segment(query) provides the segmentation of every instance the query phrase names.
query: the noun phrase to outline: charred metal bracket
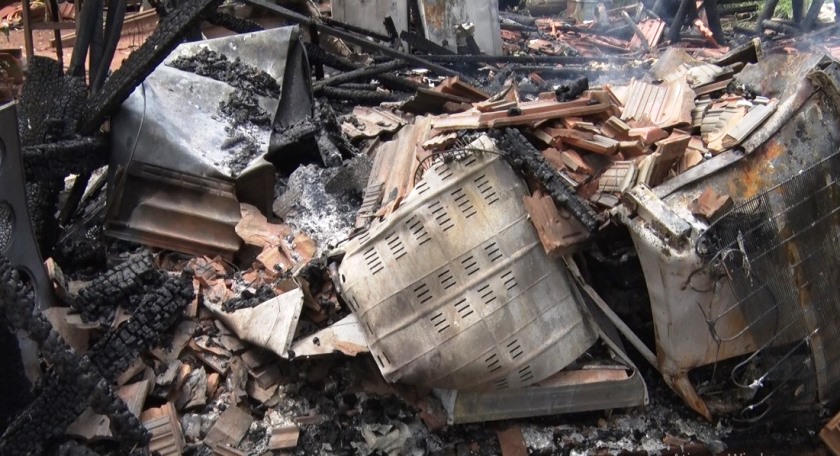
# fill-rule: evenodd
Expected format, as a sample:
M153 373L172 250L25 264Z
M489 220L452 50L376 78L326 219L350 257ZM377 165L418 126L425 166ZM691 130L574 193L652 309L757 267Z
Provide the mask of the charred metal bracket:
M0 109L0 183L0 250L14 266L26 273L32 283L41 309L51 307L54 302L53 288L45 270L31 224L25 198L25 184L21 151L18 138L16 104L10 103Z

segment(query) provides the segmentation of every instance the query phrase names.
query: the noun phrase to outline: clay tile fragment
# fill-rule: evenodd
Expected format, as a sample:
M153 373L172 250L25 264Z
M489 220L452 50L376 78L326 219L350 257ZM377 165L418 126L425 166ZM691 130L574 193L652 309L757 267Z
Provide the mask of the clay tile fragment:
M542 153L543 157L557 170L561 170L565 168L565 162L564 164L562 153L556 149L551 147L543 150Z
M718 194L713 188L707 187L703 192L691 205L691 210L694 215L701 216L710 221L715 219L715 216L720 214L731 208L734 204L731 198L727 195Z
M651 145L660 140L668 137L668 133L664 130L658 127L649 126L651 127L647 127L631 128L628 132L628 137L640 140L645 145Z
M573 172L577 173L592 174L594 171L581 157L576 151L570 149L560 153L564 165Z

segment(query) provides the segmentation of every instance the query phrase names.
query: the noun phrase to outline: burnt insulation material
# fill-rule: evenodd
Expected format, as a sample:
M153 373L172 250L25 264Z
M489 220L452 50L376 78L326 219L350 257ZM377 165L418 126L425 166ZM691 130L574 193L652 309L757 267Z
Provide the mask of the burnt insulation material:
M271 123L271 116L259 105L259 101L254 93L244 90L236 90L225 100L220 102L219 109L222 114L230 118L233 126L237 126L251 124L261 126L269 126Z
M27 146L23 148L25 177L27 182L38 182L56 180L60 180L71 174L79 174L88 173L107 164L109 147L108 137L98 136L96 137L77 137L44 144Z
M559 174L557 170L547 163L538 150L517 129L509 128L508 129L490 131L490 135L499 142L501 149L505 151L504 156L514 169L527 172L535 176L546 188L556 202L567 209L591 231L597 229L598 224L595 213L589 205L577 196Z
M272 76L261 70L242 63L238 57L231 62L226 55L204 48L194 55L178 57L168 64L172 67L223 82L240 89L260 95L273 98L280 98L280 86Z
M111 315L119 303L125 301L132 295L143 289L143 284L149 281L151 275L155 273L153 257L149 250L144 250L139 254L130 257L126 261L98 276L79 292L70 302L71 306L79 311L84 319L88 321L95 320L101 317Z
M114 430L128 434L118 436L127 446L144 445L148 437L135 421L125 415L124 405L117 404L109 386L124 372L143 350L152 346L164 331L172 325L193 297L192 278L187 273L175 278L161 274L157 282L150 285L133 317L122 326L105 334L91 349L87 355L76 360L66 359L45 376L40 395L17 417L0 439L0 456L28 454L39 454L49 440L58 436L90 405L96 410L113 416ZM7 270L10 286L14 286L14 278ZM2 264L0 262L0 278L4 278Z
M85 107L79 131L83 135L89 135L99 130L102 123L131 93L172 51L203 15L217 7L221 0L188 0L181 3L178 8L173 10L161 19L155 31L140 48L131 53L121 66L105 83L102 90L89 99Z
M71 137L75 134L87 94L84 78L64 75L62 67L56 60L36 56L28 63L26 84L24 84L18 106L18 126L21 144L23 147L46 143Z

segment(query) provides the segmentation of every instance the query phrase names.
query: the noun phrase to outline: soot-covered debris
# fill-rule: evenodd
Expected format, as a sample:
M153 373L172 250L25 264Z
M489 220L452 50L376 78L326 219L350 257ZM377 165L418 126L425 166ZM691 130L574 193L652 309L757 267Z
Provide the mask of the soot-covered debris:
M248 167L251 162L263 153L260 149L258 144L249 134L238 131L231 127L227 127L230 135L223 145L223 150L228 151L228 157L223 164L229 167L233 175L238 175Z
M224 164L230 168L234 175L238 175L255 159L264 152L255 136L268 130L271 120L271 115L262 108L256 95L248 90L237 89L225 100L219 103L219 113L225 118L229 120L229 124L226 128L228 136L221 146L223 150L228 152L228 157Z
M270 126L271 118L270 114L259 105L259 101L253 92L245 90L236 90L225 100L220 103L219 108L220 112L231 119L233 126L243 125L248 123L260 126Z
M275 98L279 98L281 88L277 82L272 76L265 72L242 63L238 57L232 61L226 56L210 49L204 48L196 54L188 57L184 56L174 59L169 65L176 68L227 83L232 86L263 96Z
M638 5L635 21L622 9L597 11L595 19L574 23L502 13L503 55L458 55L414 35L412 69L365 75L364 66L377 67L399 47L371 34L353 48L323 33L321 43L306 43L314 72L355 71L343 81L316 84L315 116L298 118L277 132L275 205L270 209L251 207L264 221L247 224L249 235L234 259L184 255L161 249L143 250L143 257L120 264L121 256L137 247L104 237L104 195L98 211L86 196L82 201L84 217L71 218L68 226L85 227L74 234L66 228L50 263L67 269L52 272L62 318L48 321L38 312L25 279L0 259L0 322L33 334L46 375L19 407L26 410L0 439L0 455L27 453L27 448L45 446L48 454L144 455L150 430L167 428L181 454L474 455L505 455L495 431L513 425L521 429L522 442L530 455L660 454L693 445L711 454L723 452L736 432L727 417L711 424L698 416L664 383L661 374L637 359L635 374L644 377L651 403L643 407L454 426L429 411L435 398L426 388L386 383L364 343L352 357L301 355L295 346L282 355L265 351L259 340L243 339L220 321L210 302L227 312L254 306L294 289L303 291L288 341L292 345L350 316L351 305L342 301L339 267L342 241L387 217L406 195L359 215L360 207L390 199L395 191L369 199L368 178L387 174L410 191L419 164L489 130L511 165L521 171L533 191L547 191L563 214L578 219L593 238L604 237L608 208L617 207L630 184L656 186L722 151L711 148L710 131L725 139L723 116L767 112L776 100L766 91L729 81L749 59L703 66L728 51L706 31L705 16L682 28L688 66L703 69L681 76L682 66L664 76L695 82L686 115L661 125L644 125L645 108L626 117L627 98L635 92L665 90L674 81L641 86L642 76L666 51L642 55L648 47L661 48L666 21ZM235 89L212 115L225 127L224 163L236 176L267 150L262 137L271 129L272 113L264 107L280 97L281 87L269 73L205 47L193 56L175 58L169 66L226 83ZM62 188L67 173L84 175L106 163L111 133L89 138L105 114L99 108L76 137L74 110L46 110L47 127L37 136L22 125L28 175L45 188ZM652 327L643 273L632 284L626 271L613 271L614 282L646 295L637 302L602 293L623 319L632 313L637 327ZM372 105L402 120L384 132L350 138L335 117L363 132L373 127L356 116L354 104ZM113 424L99 440L65 435L65 428L88 406ZM382 143L396 138L410 158L400 165L378 167ZM31 198L44 207L34 215L36 230L60 208L41 191ZM279 454L272 437L278 428L300 430L295 440ZM793 447L809 446L812 435L796 429L778 438ZM14 234L0 203L0 252ZM144 415L168 404L175 424ZM246 417L238 423L224 423L220 418L237 407ZM747 41L742 31L726 29L732 45ZM75 355L61 338L92 349ZM341 342L314 338L313 345L337 348ZM77 89L63 98L83 95L80 78L71 78ZM399 101L418 88L413 108ZM120 97L112 94L93 104L102 107ZM289 328L270 328L264 335L269 338ZM645 29L639 38L626 20ZM594 256L595 249L583 245L584 257ZM423 117L435 124L422 132ZM120 395L144 389L143 397ZM65 77L56 62L49 70ZM79 153L85 141L92 153Z

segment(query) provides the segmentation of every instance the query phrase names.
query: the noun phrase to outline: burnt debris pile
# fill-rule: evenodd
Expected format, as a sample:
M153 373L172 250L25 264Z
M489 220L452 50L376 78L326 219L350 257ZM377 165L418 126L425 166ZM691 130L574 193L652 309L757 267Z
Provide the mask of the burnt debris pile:
M132 5L86 1L71 17L78 23L69 60L0 49L0 101L0 156L0 358L6 371L0 405L0 454L116 455L411 454L709 454L826 448L840 455L840 357L833 341L840 326L840 301L836 292L840 114L840 50L833 3L793 1L789 15L783 2L675 1L645 2L416 0L407 1L153 1L154 10L136 11ZM18 19L0 10L12 33L28 34L35 9Z

